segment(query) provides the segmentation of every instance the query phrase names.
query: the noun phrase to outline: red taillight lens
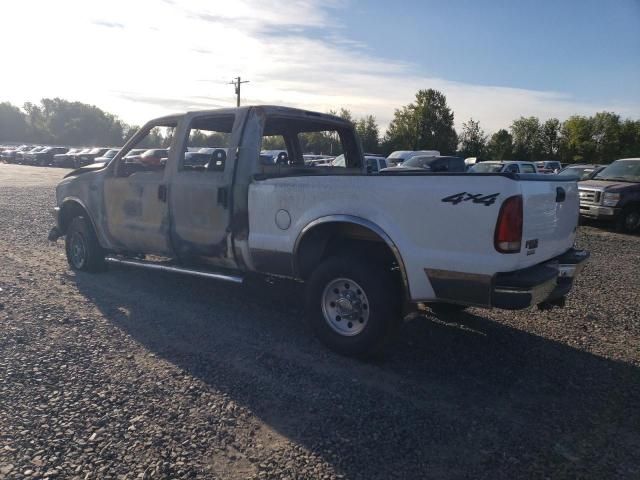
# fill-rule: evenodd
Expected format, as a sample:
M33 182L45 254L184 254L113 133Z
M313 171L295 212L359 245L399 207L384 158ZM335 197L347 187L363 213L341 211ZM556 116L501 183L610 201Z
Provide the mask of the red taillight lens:
M522 196L518 195L509 198L502 204L496 226L494 238L494 245L496 250L501 253L518 253L521 249L523 220L523 207Z

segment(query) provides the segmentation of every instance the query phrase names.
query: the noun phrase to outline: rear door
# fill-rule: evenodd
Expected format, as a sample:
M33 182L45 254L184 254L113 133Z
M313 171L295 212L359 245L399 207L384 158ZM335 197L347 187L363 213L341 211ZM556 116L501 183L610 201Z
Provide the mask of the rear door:
M180 155L171 176L169 188L169 203L171 219L170 237L175 253L183 260L205 261L210 264L232 268L236 266L232 252L229 230L235 160L241 133L240 123L244 115L228 111L214 114L189 116L184 126L178 134L180 140L179 147ZM205 147L212 148L213 152L207 160L190 161L191 156L185 156L188 148Z
M579 203L578 190L576 181L555 181L562 177L546 176L539 180L523 180L519 182L522 190L524 215L523 228L523 244L521 254L523 263L527 265L538 263L561 254L573 246L577 227L579 211Z

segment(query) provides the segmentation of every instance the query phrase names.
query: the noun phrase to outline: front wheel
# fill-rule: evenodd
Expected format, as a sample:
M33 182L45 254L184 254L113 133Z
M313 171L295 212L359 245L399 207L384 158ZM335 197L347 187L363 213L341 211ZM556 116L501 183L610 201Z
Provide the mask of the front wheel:
M635 233L640 231L640 207L634 207L630 206L623 209L618 220L618 230L628 233Z
M96 272L103 270L105 267L105 253L98 241L92 225L85 217L80 216L74 218L67 230L65 240L65 247L67 259L69 264L72 269L81 271Z
M348 256L338 256L326 259L313 273L307 284L307 306L310 322L319 339L331 349L343 355L359 357L368 357L379 353L400 324L401 319L397 284L389 271L364 259Z

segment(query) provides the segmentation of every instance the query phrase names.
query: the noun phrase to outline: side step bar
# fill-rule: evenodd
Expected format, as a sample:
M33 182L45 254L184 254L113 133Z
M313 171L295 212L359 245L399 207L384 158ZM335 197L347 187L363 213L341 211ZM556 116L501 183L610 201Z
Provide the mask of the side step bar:
M121 265L139 267L154 270L183 274L235 283L243 283L243 278L239 276L235 276L226 274L186 268L182 267L169 266L143 260L125 259L109 256L105 258L106 263Z

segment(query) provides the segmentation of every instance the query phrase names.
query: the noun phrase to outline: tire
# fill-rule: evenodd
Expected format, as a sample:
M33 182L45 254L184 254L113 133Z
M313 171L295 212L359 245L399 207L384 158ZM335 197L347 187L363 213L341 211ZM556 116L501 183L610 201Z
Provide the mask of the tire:
M640 207L636 206L628 206L623 209L619 216L617 220L617 229L622 232L629 233L636 233L640 231Z
M95 232L90 222L85 217L79 216L74 218L67 230L65 240L65 247L67 260L71 268L78 271L97 272L104 270L106 265L104 260L105 252L98 242Z
M336 256L324 260L311 275L306 287L306 303L309 321L319 339L328 347L338 353L347 356L366 358L379 354L401 324L401 319L398 285L391 273L381 266L374 264L370 260L353 256Z
M458 313L463 311L468 307L465 305L437 302L439 303L432 303L428 304L429 308L438 315L445 315Z

